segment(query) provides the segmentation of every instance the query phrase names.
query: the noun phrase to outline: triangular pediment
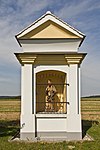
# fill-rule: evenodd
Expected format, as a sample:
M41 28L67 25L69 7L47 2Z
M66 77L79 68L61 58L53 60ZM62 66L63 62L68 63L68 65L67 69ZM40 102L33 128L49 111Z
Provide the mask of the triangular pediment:
M36 28L30 32L21 37L21 38L25 39L29 39L32 38L30 39L35 38L78 38L80 37L76 35L69 31L65 29L61 26L57 24L52 21L48 20L50 21L47 21Z
M48 14L48 12L45 14L40 18L34 22L29 26L23 30L18 34L16 36L17 39L24 39L45 38L79 38L84 39L85 35L79 31L68 24L64 22L58 18L50 12Z

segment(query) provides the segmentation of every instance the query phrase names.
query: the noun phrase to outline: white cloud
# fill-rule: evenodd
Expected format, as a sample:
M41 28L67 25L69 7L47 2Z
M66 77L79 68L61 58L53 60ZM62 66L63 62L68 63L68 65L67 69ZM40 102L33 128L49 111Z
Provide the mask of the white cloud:
M1 0L0 3L0 95L15 95L19 93L20 95L20 65L14 55L15 52L21 52L21 49L19 45L14 37L21 29L25 27L37 18L34 18L39 15L41 15L43 9L52 3L53 1L49 3L48 2L47 0L39 0L38 4L36 0L29 0L31 1L23 0L12 0L14 1L9 0L3 1L5 0Z
M14 52L21 52L21 49L18 44L15 38L14 37L18 32L31 23L36 19L41 16L44 12L50 8L51 11L55 13L58 17L68 21L77 28L82 30L87 36L86 40L84 42L81 47L80 52L88 52L88 55L84 61L83 66L82 64L83 73L83 77L82 79L84 84L83 85L83 95L88 93L91 95L92 93L96 93L96 92L95 88L98 87L98 92L100 88L99 81L100 83L99 75L100 77L99 63L100 65L99 58L100 54L99 49L99 47L100 31L98 31L100 24L99 20L100 20L99 14L98 16L100 9L100 2L97 0L91 1L93 0L77 0L77 2L73 0L72 1L68 0L69 1L63 0L30 0L12 0L14 1L8 0L0 0L0 87L1 95L12 94L10 93L15 94L19 92L20 83L19 85L20 76L19 69L20 71L20 66L17 60L14 55Z
M71 2L70 0L70 4L67 0L63 7L59 10L56 10L55 13L60 17L64 19L73 18L78 16L79 15L83 14L84 12L84 14L88 12L88 11L92 11L96 9L99 9L100 7L100 1L93 0L95 1L89 0L82 0L84 1L79 0L77 1L73 1Z

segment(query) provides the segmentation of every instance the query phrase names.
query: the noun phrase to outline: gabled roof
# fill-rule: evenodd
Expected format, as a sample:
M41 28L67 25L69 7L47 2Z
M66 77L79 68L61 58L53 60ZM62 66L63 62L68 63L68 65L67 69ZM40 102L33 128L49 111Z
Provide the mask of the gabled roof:
M26 35L32 31L36 29L43 24L49 21L50 21L58 25L67 31L68 31L79 38L81 38L82 39L81 44L83 40L84 40L85 36L84 34L68 24L57 17L49 11L46 12L46 13L37 20L27 27L18 33L15 37L18 39L24 39L22 38L26 36L24 35Z

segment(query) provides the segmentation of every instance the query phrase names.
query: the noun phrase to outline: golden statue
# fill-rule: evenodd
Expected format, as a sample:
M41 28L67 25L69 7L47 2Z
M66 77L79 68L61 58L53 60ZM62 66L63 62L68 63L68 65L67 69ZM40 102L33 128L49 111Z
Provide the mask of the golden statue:
M56 88L55 87L52 83L50 79L48 80L48 84L46 88L46 107L45 111L54 111L54 102L55 96L57 92Z

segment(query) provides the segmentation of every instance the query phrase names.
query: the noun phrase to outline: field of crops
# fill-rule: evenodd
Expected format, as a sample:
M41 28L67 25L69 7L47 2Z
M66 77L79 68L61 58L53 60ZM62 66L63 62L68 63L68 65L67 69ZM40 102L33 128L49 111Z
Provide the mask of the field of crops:
M81 103L81 109L82 115L82 119L96 120L100 120L100 98L82 98Z
M90 119L95 120L100 120L100 98L82 98L81 103L81 109L82 115L82 119L84 119L87 120L85 119L92 120ZM15 99L11 100L13 99L5 100L4 99L2 100L1 98L0 103L0 119L15 119L13 120L19 119L20 111L20 101L19 99L13 100Z
M18 120L20 117L20 100L6 100L2 99L4 100L0 100L0 120Z
M0 102L0 150L41 150L67 150L71 149L68 147L72 147L72 149L77 150L99 150L100 148L100 98L82 98L81 103L82 121L82 126L83 136L87 133L95 140L93 141L68 142L64 142L66 141L55 143L37 142L38 143L22 142L8 142L8 138L9 140L16 132L19 128L20 112L20 100L18 99L1 99Z

